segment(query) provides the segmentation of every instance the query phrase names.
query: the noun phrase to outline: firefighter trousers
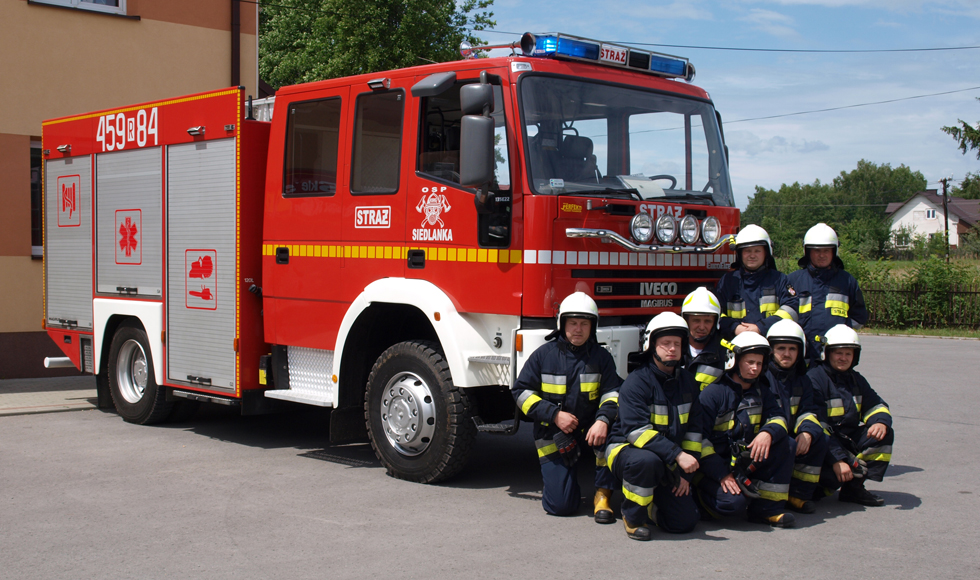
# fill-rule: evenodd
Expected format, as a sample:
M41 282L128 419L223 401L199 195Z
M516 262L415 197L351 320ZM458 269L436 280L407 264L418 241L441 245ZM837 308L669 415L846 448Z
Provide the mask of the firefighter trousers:
M820 433L818 437L812 439L808 451L800 455L795 455L795 444L793 445L795 458L789 492L790 496L804 500L812 498L817 489L824 460L828 450L829 440L826 433Z
M770 517L784 512L794 465L794 457L795 441L787 437L771 445L767 459L756 463L754 471L751 475L751 480L757 484L760 497L756 499L747 498L744 493L732 494L725 491L717 481L703 476L697 484L698 499L707 513L714 517L724 517L736 515L747 509L749 516Z
M888 427L886 435L883 440L879 441L869 436L867 432L867 426L863 426L859 432L859 436L853 440L853 445L848 441L842 441L843 446L847 449L853 447L852 452L856 451L856 457L866 462L868 472L864 480L882 481L890 461L894 436L893 428ZM831 494L842 485L837 479L833 469L833 464L837 461L832 454L826 453L820 476L820 486L825 488L823 493L816 492L815 497L820 497Z
M543 483L542 494L542 505L544 510L551 515L562 516L573 515L578 510L581 503L581 490L577 475L578 468L583 463L589 463L589 455L586 451L573 466L566 466L558 453L541 458L541 470ZM616 489L616 481L605 464L603 456L597 451L596 456L595 475L594 479L596 488ZM580 440L579 444L591 449Z
M622 504L622 515L631 526L646 524L649 514L654 523L661 529L670 533L686 533L692 530L700 518L700 514L691 493L679 497L675 496L666 476L667 468L662 459L655 453L649 450L636 448L628 445L619 450L611 467L612 474L622 485L624 500Z

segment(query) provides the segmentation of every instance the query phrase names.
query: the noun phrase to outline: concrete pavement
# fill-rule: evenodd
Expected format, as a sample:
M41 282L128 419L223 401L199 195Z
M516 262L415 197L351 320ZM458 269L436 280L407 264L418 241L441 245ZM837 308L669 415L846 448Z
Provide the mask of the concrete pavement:
M0 416L57 412L92 409L96 409L96 393L95 378L91 376L68 377L0 380Z

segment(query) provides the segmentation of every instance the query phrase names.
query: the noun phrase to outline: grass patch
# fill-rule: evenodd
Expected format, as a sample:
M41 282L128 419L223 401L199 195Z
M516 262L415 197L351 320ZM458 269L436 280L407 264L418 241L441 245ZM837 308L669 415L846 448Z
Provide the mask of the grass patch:
M899 329L885 328L865 327L858 333L867 334L883 334L897 336L913 336L948 337L980 339L980 330L976 330L953 328L915 328Z

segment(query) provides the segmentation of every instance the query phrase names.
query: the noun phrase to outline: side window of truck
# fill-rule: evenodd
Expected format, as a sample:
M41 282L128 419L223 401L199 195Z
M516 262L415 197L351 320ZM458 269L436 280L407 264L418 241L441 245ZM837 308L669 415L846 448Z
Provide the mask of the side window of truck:
M459 97L460 89L465 83L458 83L441 94L423 99L420 120L420 138L416 171L425 176L459 184L460 136L461 110ZM491 116L495 122L495 174L491 189L497 191L510 190L510 176L504 112L501 86L494 85L494 107Z
M351 188L351 194L389 194L398 191L404 102L404 91L396 91L364 93L357 97L353 141Z
M339 133L342 103L340 97L295 103L289 105L286 135L286 144L283 186L283 197L332 196L336 191Z

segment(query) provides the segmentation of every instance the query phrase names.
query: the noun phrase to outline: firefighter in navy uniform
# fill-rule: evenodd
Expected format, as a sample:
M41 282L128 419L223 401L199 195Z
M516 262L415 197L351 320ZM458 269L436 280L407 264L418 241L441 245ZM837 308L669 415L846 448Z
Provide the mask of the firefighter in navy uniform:
M721 338L720 329L721 308L717 297L705 287L699 287L685 298L682 304L681 313L689 327L688 346L682 358L682 367L692 373L701 390L719 378L724 372L730 343Z
M806 339L802 328L792 320L782 320L773 325L768 332L767 338L773 350L770 370L775 380L771 381L772 386L776 387L786 415L788 428L791 436L795 436L795 459L787 504L790 509L802 513L814 513L815 507L811 500L817 489L822 465L829 445L828 436L823 430L818 417L819 409L815 404L812 384L806 373L805 353Z
M697 468L701 449L702 416L698 399L699 391L691 374L679 366L682 354L687 347L688 326L676 313L667 312L656 315L647 326L643 347L646 360L642 366L632 372L620 389L619 415L606 449L606 456L614 476L621 482L624 496L622 512L627 535L633 539L644 541L651 539L648 518L662 530L672 533L690 532L701 518L690 490L690 482Z
M547 513L561 516L575 514L581 502L581 491L576 475L576 464L584 443L597 450L594 511L596 522L613 524L615 517L609 504L610 493L616 483L608 469L601 451L606 442L610 425L617 416L618 390L623 381L618 375L613 358L597 341L598 309L592 298L581 292L575 292L564 299L559 310L558 329L549 336L549 341L530 355L512 389L512 395L523 412L534 424L534 436L543 478L542 506Z
M853 369L859 362L861 348L856 330L842 324L833 327L826 332L821 364L812 367L808 373L814 388L815 402L819 409L818 415L826 430L830 432L829 449L824 461L820 482L827 496L840 487L839 500L869 506L880 506L885 503L881 498L865 489L866 480L882 481L890 461L894 436L889 406L871 387L866 379Z
M706 515L717 518L735 515L747 509L748 520L778 527L791 527L796 520L785 508L793 466L793 441L787 434L786 420L780 402L774 394L767 368L771 350L767 340L756 332L742 332L733 339L727 372L717 381L707 386L699 396L704 420L700 476L697 480L696 494Z
M829 225L818 223L807 231L803 241L804 255L798 262L801 269L789 274L789 283L796 293L799 302L798 306L799 320L809 342L807 350L812 364L818 364L820 349L817 344L829 329L838 324L844 324L858 331L868 320L869 316L862 293L855 278L844 270L843 262L837 255L839 241L836 233Z
M714 292L722 307L723 315L720 321L722 337L729 340L745 331L751 331L764 335L773 324L781 319L797 320L797 298L793 293L786 275L778 271L773 257L770 237L764 229L755 225L748 225L736 235L736 259L733 265L734 270L726 273L717 283Z

